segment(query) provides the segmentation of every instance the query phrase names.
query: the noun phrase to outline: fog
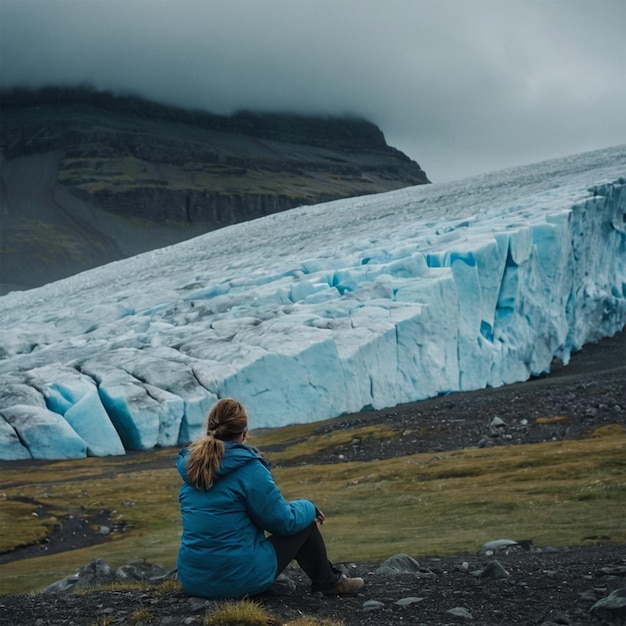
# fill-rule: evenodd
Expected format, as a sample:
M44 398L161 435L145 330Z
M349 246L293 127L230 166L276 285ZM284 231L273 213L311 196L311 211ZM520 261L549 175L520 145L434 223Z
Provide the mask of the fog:
M626 4L623 0L384 0L0 0L0 83L3 87L88 83L98 88L128 91L166 103L226 114L241 109L331 114L358 114L380 125L389 143L418 161L434 183L626 142L626 83L624 79Z

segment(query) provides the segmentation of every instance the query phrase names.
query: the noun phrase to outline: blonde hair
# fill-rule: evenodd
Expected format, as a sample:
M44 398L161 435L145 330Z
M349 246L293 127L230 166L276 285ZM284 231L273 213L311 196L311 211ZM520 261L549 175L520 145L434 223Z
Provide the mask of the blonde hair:
M248 418L246 410L240 402L231 398L220 399L211 409L206 419L206 435L189 445L189 458L187 464L187 481L198 489L207 490L212 486L225 451L224 441L231 441L239 438L248 426Z

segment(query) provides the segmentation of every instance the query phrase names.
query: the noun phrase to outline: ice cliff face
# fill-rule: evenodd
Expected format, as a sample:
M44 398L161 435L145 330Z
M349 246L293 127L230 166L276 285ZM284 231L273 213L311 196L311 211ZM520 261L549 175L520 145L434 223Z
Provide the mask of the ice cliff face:
M218 397L236 396L249 408L252 428L318 420L369 407L378 409L443 393L509 384L548 370L555 356L567 362L572 351L621 329L626 323L626 146L441 185L432 185L296 209L217 231L178 245L115 263L27 292L0 297L0 458L73 458L180 444L200 436L207 411Z

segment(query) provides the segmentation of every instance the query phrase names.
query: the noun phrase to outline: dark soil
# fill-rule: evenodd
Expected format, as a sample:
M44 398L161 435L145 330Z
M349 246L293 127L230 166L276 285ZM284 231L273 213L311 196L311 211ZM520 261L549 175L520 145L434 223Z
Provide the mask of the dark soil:
M366 580L366 587L355 597L319 597L309 594L307 582L298 568L292 567L286 572L297 588L289 595L267 594L258 599L275 617L278 625L305 615L335 620L345 626L408 624L440 625L461 623L485 625L526 624L560 624L574 626L626 623L626 608L601 615L591 615L589 608L614 590L626 587L626 545L611 543L611 537L589 537L587 547L557 548L528 545L497 554L464 554L439 559L412 554L422 567L421 574L388 575L376 572L381 563L345 563L347 571ZM544 441L581 438L597 427L610 424L626 425L626 331L588 347L573 356L569 366L557 368L550 375L506 387L454 394L388 409L344 416L320 425L320 430L350 429L383 422L393 426L395 434L387 439L355 440L343 448L326 451L315 457L299 458L294 463L321 463L354 460L372 461L398 455L481 446L514 445ZM6 596L0 598L0 623L18 626L121 624L202 624L206 609L216 605L178 593L160 593L157 587L147 591L95 591L88 594L66 593ZM64 542L103 540L92 537L76 538L76 528L67 523L68 538L61 527L51 540L49 550L60 551ZM472 575L496 559L510 575L494 580ZM31 546L6 559L40 557L41 546ZM132 612L143 607L153 618L137 622ZM396 602L411 597L414 601L403 607ZM373 610L367 611L367 601L379 602ZM626 502L614 503L624 508L626 522Z

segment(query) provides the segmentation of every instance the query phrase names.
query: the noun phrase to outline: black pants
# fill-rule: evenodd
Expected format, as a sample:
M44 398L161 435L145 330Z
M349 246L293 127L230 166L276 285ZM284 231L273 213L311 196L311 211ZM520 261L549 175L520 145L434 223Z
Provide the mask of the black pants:
M295 559L311 581L311 588L313 592L330 588L336 585L341 576L340 572L332 566L328 559L324 541L315 522L304 530L294 535L288 536L273 535L268 538L275 550L278 562L277 576Z

